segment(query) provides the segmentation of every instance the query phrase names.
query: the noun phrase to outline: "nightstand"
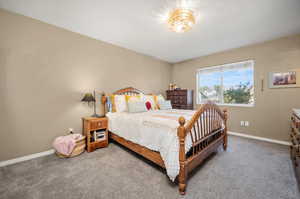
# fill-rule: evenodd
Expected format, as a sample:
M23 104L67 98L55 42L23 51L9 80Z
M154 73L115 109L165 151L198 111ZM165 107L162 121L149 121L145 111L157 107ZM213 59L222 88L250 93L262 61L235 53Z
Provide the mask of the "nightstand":
M91 152L99 148L107 147L108 145L108 132L107 128L108 124L108 119L105 117L98 118L90 117L84 117L83 119L82 117L83 125L83 135L85 135L87 139L86 144L87 142L87 151L90 152Z

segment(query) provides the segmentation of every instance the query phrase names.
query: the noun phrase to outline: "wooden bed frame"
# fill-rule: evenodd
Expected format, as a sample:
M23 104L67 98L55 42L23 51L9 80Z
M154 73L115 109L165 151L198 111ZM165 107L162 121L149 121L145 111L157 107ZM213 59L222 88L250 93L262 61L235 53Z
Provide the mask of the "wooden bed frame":
M177 129L177 133L179 141L179 161L180 169L178 177L179 190L180 194L184 195L186 189L188 173L189 173L200 164L211 154L216 151L219 146L222 145L225 151L227 147L227 110L220 111L222 110L212 102L203 105L196 111L191 120L186 123L185 117L179 117L178 121L179 125ZM166 168L159 152L153 151L147 148L127 140L119 136L112 132L109 132L111 139L137 153L155 163L161 167ZM137 95L143 93L140 90L130 87L115 91L114 94L121 95ZM191 136L192 142L192 149L186 153L185 148L185 139L187 135ZM106 113L106 97L103 93L102 102Z

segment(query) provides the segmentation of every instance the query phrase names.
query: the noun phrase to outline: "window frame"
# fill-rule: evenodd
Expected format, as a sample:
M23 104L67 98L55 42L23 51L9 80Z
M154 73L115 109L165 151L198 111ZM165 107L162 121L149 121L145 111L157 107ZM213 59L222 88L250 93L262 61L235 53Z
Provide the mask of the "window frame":
M253 60L247 60L245 61L237 62L226 64L211 66L198 68L196 71L196 101L197 105L201 105L206 103L202 102L200 102L198 88L199 90L199 72L205 70L218 69L219 67L222 71L222 68L230 67L234 65L239 64L250 63L253 71L253 75L252 79L253 83L253 103L249 104L241 104L223 103L215 103L220 106L224 106L243 107L254 107L255 105L255 77L254 79L255 73L255 61ZM222 74L221 81L221 85L223 88L223 76ZM223 91L224 91L222 88L222 97L223 95L222 101L224 100Z

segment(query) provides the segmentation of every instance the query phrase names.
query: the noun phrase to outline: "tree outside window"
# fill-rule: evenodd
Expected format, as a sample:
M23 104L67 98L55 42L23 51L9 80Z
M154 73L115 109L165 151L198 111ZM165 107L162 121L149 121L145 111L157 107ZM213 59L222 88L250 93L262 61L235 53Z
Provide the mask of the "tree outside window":
M219 104L253 105L254 103L254 65L254 61L246 61L244 62L235 63L212 67L202 68L198 70L197 75L197 101L199 104L204 103L209 100Z

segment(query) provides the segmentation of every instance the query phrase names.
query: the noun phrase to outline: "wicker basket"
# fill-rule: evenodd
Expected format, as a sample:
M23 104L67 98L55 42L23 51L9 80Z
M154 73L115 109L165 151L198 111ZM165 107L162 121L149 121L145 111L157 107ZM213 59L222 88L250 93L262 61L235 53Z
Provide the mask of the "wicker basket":
M69 155L65 155L60 153L56 151L56 155L62 158L68 158L73 157L79 155L85 151L86 143L85 139L87 138L84 135L83 137L79 139L76 141L76 145L73 150L71 154Z

